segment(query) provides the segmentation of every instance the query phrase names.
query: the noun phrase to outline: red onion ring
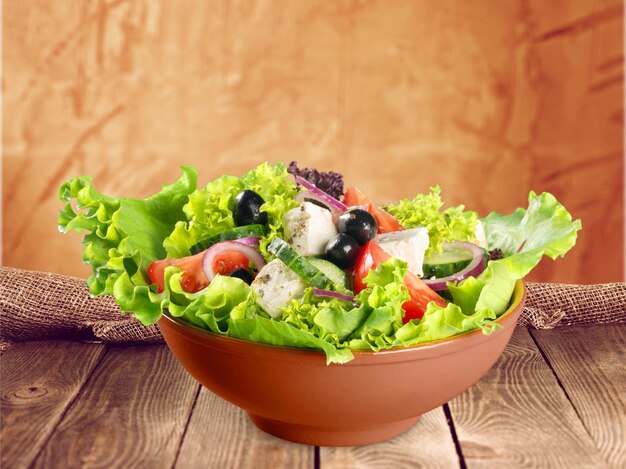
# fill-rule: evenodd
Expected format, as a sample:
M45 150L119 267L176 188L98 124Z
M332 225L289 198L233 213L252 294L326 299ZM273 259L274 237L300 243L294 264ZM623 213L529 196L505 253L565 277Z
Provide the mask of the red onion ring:
M209 282L212 282L215 277L215 273L213 269L213 264L216 256L221 253L226 252L238 252L242 254L259 270L266 264L265 260L255 248L242 242L242 240L249 240L249 238L244 238L236 241L223 241L215 244L206 250L202 259L202 268Z
M260 238L258 237L244 237L246 238L242 238L234 240L233 241L243 244L247 246L259 246L260 242Z
M343 300L352 303L356 305L355 298L354 296L344 294L332 291L313 288L312 291L313 295L317 297L322 297L333 298Z
M313 201L317 202L327 209L333 214L339 214L345 211L330 203L325 198L321 197L314 192L310 190L306 190L298 193L294 199L301 203L308 201Z
M446 246L458 249L462 249L470 252L473 257L467 267L447 277L434 279L422 279L426 285L435 291L448 290L447 282L458 282L472 276L476 277L483 272L486 267L487 263L482 249L476 245L468 242L455 242L451 243L446 243Z
M300 185L312 193L317 197L314 199L319 201L330 207L334 207L330 212L344 212L349 208L344 204L318 188L305 179L297 175L293 177L295 177L296 183Z

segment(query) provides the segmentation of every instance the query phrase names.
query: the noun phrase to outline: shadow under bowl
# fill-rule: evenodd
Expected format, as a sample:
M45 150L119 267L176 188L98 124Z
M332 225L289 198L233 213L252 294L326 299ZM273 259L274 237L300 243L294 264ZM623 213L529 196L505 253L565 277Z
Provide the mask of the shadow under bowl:
M478 330L430 343L378 352L354 351L354 360L344 364L327 365L324 353L307 349L273 346L226 337L197 328L165 314L158 323L169 349L190 374L209 390L247 412L255 425L263 431L287 440L311 445L332 446L366 445L390 439L413 426L421 415L453 399L479 380L494 364L509 342L525 300L525 287L521 280L515 286L511 306L497 321L502 327L488 336Z

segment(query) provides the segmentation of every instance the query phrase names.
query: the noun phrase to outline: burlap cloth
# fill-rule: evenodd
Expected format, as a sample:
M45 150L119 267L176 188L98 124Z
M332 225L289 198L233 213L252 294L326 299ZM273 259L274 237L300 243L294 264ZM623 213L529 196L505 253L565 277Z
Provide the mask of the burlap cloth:
M51 273L28 271L0 266L0 342L64 338L115 343L161 343L163 339L157 326L144 327L131 315L122 315L112 296L91 297L84 282L77 278ZM556 326L626 322L626 283L614 283L598 285L586 285L527 283L527 296L526 305L519 319L520 324L540 329L550 329Z

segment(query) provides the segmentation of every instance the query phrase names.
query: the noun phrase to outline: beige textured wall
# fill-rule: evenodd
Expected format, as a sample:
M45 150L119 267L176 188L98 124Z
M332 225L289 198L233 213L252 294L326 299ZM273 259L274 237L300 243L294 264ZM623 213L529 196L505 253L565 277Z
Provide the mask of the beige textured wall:
M380 202L388 202L440 183L449 204L462 203L485 214L490 210L508 211L525 204L528 190L552 191L585 225L577 246L563 261L545 261L533 279L570 282L600 282L622 279L623 3L614 0L406 1L292 1L4 0L3 236L4 264L85 276L89 269L81 264L79 235L63 236L56 232L57 188L68 177L85 174L94 176L97 188L112 195L145 196L177 177L177 165L188 162L200 167L202 184L223 172L238 174L262 160L297 160L303 164L338 170Z

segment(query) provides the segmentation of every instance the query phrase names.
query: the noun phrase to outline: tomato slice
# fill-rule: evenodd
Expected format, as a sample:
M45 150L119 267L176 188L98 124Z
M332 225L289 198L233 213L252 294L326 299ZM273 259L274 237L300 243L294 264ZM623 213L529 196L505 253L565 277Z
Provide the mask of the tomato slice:
M407 272L404 279L404 283L408 290L411 299L401 305L405 312L402 323L406 323L412 319L421 319L429 302L433 301L438 305L444 307L449 303L425 284L419 277L411 272ZM356 293L362 291L366 286L363 280L367 275L371 269L375 269L379 264L388 260L391 256L384 251L380 246L373 241L371 241L364 246L355 264L354 273L354 289Z
M217 255L213 263L213 269L216 274L224 275L228 275L237 270L242 269L249 270L249 260L244 254L234 251L227 251Z
M175 266L180 268L184 271L181 277L181 286L183 290L188 293L194 293L201 290L210 284L204 273L202 266L202 260L204 251L195 255L177 259L169 259L154 261L148 268L147 273L151 282L157 284L159 293L164 292L164 271L167 266ZM249 269L249 262L245 255L235 251L221 253L215 257L213 267L216 274L227 275L239 269Z
M359 206L368 211L376 219L378 226L378 233L384 233L403 230L402 226L394 216L370 201L367 198L359 189L354 186L350 186L346 191L343 198L343 203L348 206Z
M157 291L161 294L164 290L164 268L172 264L167 260L158 260L151 263L146 271L151 282L157 284L158 288Z
M395 217L388 212L374 204L370 202L368 205L367 209L374 217L377 221L378 225L378 233L385 233L404 230L403 227Z
M368 202L367 198L359 189L354 186L350 186L345 192L343 196L343 203L348 206L353 206L360 205L364 204Z

